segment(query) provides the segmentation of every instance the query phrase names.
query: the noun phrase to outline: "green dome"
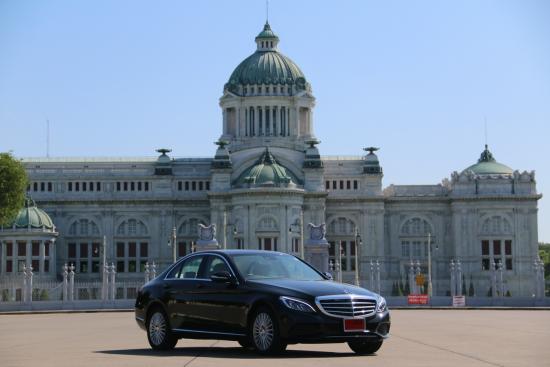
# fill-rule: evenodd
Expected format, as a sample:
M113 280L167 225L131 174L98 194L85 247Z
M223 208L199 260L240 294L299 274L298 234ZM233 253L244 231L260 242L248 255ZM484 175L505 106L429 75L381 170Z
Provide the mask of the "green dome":
M305 85L305 76L296 64L291 60L277 51L257 51L242 62L241 62L233 72L230 77L228 84L233 85L247 85L276 84L289 85L296 84Z
M509 175L513 174L513 169L507 166L496 161L492 153L488 150L488 146L485 144L485 149L482 153L477 163L465 169L463 172L471 171L475 174L480 175Z
M37 207L34 201L30 198L26 198L25 202L25 206L19 212L16 218L9 227L24 228L31 228L35 229L44 228L50 230L54 230L54 225L51 219L47 213Z
M246 170L234 181L233 185L237 187L282 187L295 186L299 181L294 175L283 166L278 163L266 147L265 151L255 164Z
M296 85L298 90L306 90L306 78L298 66L289 58L282 54L277 50L278 38L271 29L267 22L263 30L255 39L258 46L256 52L248 57L238 65L231 75L225 87L231 91L235 91L237 86L256 85Z

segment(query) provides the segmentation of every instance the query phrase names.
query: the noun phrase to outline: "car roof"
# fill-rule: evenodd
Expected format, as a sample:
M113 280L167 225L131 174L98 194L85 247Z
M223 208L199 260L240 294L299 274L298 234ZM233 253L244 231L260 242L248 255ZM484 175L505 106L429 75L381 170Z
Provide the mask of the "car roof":
M215 250L203 251L206 252L213 253L217 253L229 255L242 254L279 254L284 255L282 254L288 255L285 253L276 251L260 250L238 249L218 249L220 250Z

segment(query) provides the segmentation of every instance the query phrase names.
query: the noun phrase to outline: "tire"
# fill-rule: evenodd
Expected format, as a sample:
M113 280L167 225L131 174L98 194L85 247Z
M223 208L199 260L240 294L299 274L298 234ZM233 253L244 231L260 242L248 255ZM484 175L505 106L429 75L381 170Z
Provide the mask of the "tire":
M378 340L362 340L352 341L348 342L349 347L356 353L362 355L367 355L372 354L379 350L383 343L382 339Z
M148 319L147 324L147 335L149 343L152 349L157 350L170 350L174 348L178 340L173 334L170 328L167 316L163 310L159 308L155 308Z
M287 344L281 339L280 334L279 326L273 312L267 308L261 307L254 313L249 326L249 339L254 349L259 353L264 355L282 353L286 348Z

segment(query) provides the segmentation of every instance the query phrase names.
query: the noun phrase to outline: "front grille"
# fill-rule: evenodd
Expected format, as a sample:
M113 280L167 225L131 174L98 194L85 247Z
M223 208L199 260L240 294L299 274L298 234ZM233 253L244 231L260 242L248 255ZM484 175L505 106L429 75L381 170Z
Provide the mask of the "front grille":
M343 318L361 318L369 316L375 313L376 309L376 300L368 297L353 295L338 295L336 296L329 296L317 297L316 302L321 311L326 314L331 316Z

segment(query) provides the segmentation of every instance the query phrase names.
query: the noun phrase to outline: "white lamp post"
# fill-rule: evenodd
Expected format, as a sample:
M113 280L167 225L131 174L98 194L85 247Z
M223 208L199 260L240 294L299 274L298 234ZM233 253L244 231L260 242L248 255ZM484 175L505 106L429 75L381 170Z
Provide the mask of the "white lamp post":
M355 229L355 245L354 243L355 249L355 285L360 286L359 259L359 252L360 248L359 244L362 244L361 236L360 235L357 226Z

